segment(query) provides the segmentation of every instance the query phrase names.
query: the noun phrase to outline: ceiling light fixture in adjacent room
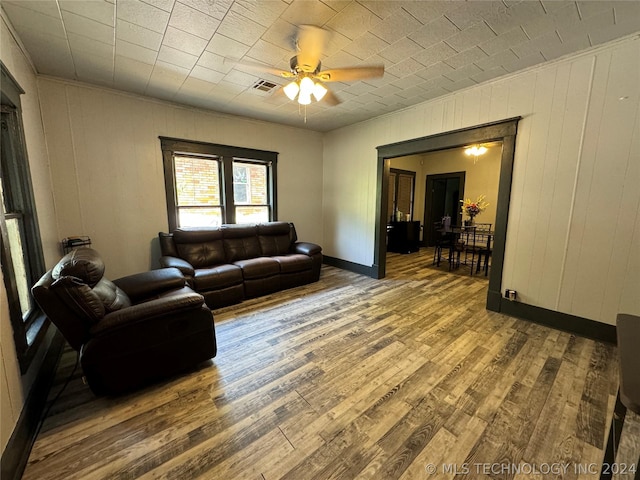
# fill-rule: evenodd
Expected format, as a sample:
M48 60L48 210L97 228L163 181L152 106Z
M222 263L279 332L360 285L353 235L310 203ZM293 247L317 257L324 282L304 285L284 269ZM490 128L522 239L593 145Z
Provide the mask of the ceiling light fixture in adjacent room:
M465 154L469 156L473 155L474 157L474 164L476 164L479 155L481 155L485 154L488 150L487 148L481 145L474 145L470 147L468 147L464 150Z

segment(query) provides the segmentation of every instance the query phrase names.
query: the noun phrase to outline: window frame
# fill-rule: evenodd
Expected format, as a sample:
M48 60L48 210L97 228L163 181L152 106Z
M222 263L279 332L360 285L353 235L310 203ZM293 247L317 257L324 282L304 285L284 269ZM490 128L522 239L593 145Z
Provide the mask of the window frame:
M181 209L215 208L219 208L221 213L221 217L224 218L224 203L222 172L222 159L217 156L205 155L207 156L177 153L172 156L172 173L174 181L173 186L174 192L176 219L176 224L178 224ZM184 158L191 158L201 160L208 159L217 163L218 186L220 193L220 204L200 205L178 205L178 193L175 189L176 168L175 161L175 157Z
M3 180L3 201L7 208L7 213L0 211L0 251L3 277L7 296L9 313L18 360L22 374L26 373L45 335L50 323L35 301L31 298L31 307L27 315L23 316L9 243L8 232L5 218L21 218L20 226L23 231L22 239L25 256L25 266L29 290L38 281L45 271L44 258L24 132L20 100L20 95L25 93L0 61L1 73L1 108L3 120L7 125L8 145L2 145L6 153L0 161L0 174Z
M264 165L267 167L267 192L270 222L277 220L277 164L278 152L267 151L248 148L194 141L161 136L160 138L163 162L168 221L170 232L178 229L178 210L175 185L175 156L182 156L214 159L220 162L221 170L220 181L221 185L222 217L222 222L228 224L236 223L235 203L233 189L233 165L234 161Z
M400 176L402 175L407 177L411 177L411 189L410 212L402 212L405 213L409 213L412 221L415 209L415 196L416 172L412 171L395 168L390 168L390 174L395 174L394 182L392 206L391 221L396 221L395 214L398 209L398 197L400 182ZM391 200L391 195L388 196Z
M235 195L232 195L234 201L232 207L234 214L234 223L237 223L237 212L238 208L256 208L254 207L262 208L266 207L269 212L269 219L273 220L271 205L269 201L271 196L272 189L269 185L271 184L271 179L273 171L267 163L262 161L257 161L250 159L235 157L233 157L231 165L232 170L235 164L240 164L247 168L248 175L247 188L248 186L247 194L249 199L251 199L251 189L250 166L254 165L266 167L267 199L267 203L258 204L254 203L235 203ZM236 181L232 184L235 185Z

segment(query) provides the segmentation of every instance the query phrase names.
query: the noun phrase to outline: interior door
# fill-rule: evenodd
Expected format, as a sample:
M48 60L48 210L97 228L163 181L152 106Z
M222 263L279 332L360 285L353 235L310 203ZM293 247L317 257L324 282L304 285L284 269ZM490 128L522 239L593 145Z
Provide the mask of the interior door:
M427 246L434 246L434 223L441 220L445 216L450 216L453 224L461 225L462 217L460 203L464 192L465 172L453 172L451 173L428 175L426 178L425 210L424 227L425 232L423 243Z

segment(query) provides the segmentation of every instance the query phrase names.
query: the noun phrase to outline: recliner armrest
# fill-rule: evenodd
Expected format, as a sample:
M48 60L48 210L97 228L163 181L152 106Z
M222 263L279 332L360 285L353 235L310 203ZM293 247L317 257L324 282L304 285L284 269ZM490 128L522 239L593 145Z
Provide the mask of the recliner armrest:
M194 310L198 310L202 308L204 301L204 297L194 292L190 292L160 298L119 310L108 314L90 329L90 335L94 337L110 333L117 329L130 327L132 324L152 321L156 321L161 317L172 317L179 313Z
M305 242L296 242L292 247L293 254L294 253L304 254L310 256L321 253L322 249L319 245L313 243Z
M176 268L163 268L161 269L148 271L123 277L112 282L120 288L135 302L158 294L169 290L182 288L186 285L186 281L181 271Z
M161 266L166 268L167 267L172 267L177 268L181 271L183 275L190 277L194 275L195 271L194 267L190 263L183 259L178 257L168 256L162 256L159 260Z

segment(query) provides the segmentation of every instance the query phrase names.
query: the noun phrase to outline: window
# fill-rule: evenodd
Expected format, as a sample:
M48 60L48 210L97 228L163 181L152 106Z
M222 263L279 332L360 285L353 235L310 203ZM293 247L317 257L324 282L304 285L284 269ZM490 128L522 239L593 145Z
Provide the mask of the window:
M388 219L392 220L397 220L396 213L401 211L403 220L407 219L407 214L409 219L413 219L415 181L416 172L390 168L388 204Z
M45 331L48 323L30 294L30 289L44 272L44 263L36 211L19 107L19 96L22 92L3 65L2 72L2 89L0 155L0 200L1 204L0 227L0 248L2 272L7 293L9 310L19 362L23 373L27 370L29 364Z
M266 165L243 160L233 160L233 181L235 213L236 223L256 223L268 221L270 220L269 212L270 208L268 201L268 170Z
M203 158L175 155L174 160L174 168L176 207L179 226L216 226L222 224L223 212L223 207L221 199L220 170L220 161L216 158Z
M161 137L161 146L163 154L168 217L170 230L180 227L199 227L216 226L226 223L256 223L270 221L276 218L275 186L277 153L272 152Z

